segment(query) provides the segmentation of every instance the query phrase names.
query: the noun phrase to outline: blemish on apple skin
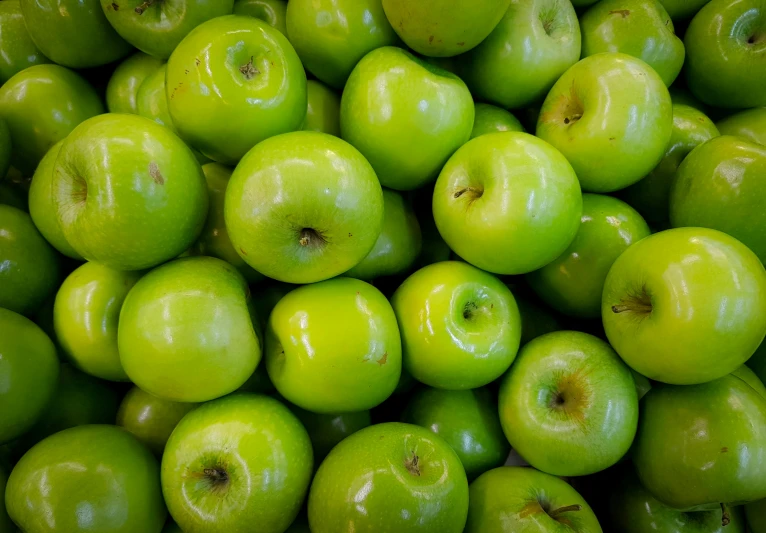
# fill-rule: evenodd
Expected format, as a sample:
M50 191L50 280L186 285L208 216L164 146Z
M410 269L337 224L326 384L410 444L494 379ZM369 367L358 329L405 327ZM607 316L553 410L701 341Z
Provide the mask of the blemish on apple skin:
M160 185L164 185L165 181L156 162L153 161L149 163L148 171L150 176L156 184Z
M613 10L609 12L610 16L612 14L618 14L622 16L622 18L627 18L630 14L630 10L624 9L622 10Z
M239 249L242 254L244 255L248 255L245 251L245 250L240 247Z
M729 447L724 447L722 448L721 449L721 453L727 453L729 451L728 448Z
M386 364L387 360L387 352L385 352L381 358L377 362L379 366Z
M429 37L429 44L433 42L434 38L434 36L432 35L430 36Z
M113 10L118 11L119 11L119 6L116 2L112 2L111 6Z
M348 233L348 237L351 238L352 236L352 234L350 233Z
M609 140L612 141L616 140L616 138L614 137L610 137Z
M199 66L201 62L199 58L195 58L195 62L196 66Z
M465 42L458 42L457 45L462 47L463 46L465 45Z

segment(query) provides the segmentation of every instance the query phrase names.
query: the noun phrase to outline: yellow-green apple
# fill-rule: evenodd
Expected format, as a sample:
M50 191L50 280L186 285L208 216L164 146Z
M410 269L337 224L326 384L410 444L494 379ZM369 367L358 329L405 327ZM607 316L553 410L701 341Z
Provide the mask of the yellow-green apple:
M32 40L24 22L19 0L5 0L0 3L0 84L4 83L14 75L24 69L37 64L48 63L49 61L40 51Z
M307 112L302 128L303 130L312 131L316 131L329 134L340 137L340 97L331 89L322 83L315 80L309 80L307 83Z
M573 331L559 331L540 336L525 345L501 384L499 400L500 422L512 448L532 466L549 474L561 476L581 476L601 471L618 462L629 449L635 436L638 419L638 398L635 383L630 370L607 343L589 334Z
M278 302L271 313L266 332L265 355L268 374L280 394L292 403L313 412L331 414L366 410L378 405L390 396L396 387L400 377L402 362L401 342L396 318L390 304L376 288L360 280L342 277L294 289Z
M706 4L711 0L659 0L672 19L677 20L684 20L692 17Z
M311 441L314 454L315 466L318 467L321 462L337 444L352 434L371 425L370 410L365 410L353 412L336 414L323 414L311 412L289 403L290 409L298 418L305 428Z
M219 532L244 531L254 527L263 533L279 533L285 531L298 513L310 483L313 465L312 449L308 434L299 421L285 405L267 396L239 393L204 404L186 415L176 427L167 443L162 459L162 488L170 514L183 531L191 532L198 531Z
M433 216L439 232L451 249L463 259L484 270L498 274L521 274L538 269L555 259L569 246L578 231L582 209L582 197L576 174L562 154L546 142L526 133L514 132L500 132L477 137L464 145L451 157L440 173L433 194Z
M555 84L543 103L537 125L536 135L562 152L572 165L583 189L590 192L610 192L624 188L638 181L652 170L661 160L671 136L673 123L670 95L661 78L652 68L641 60L625 54L606 52L587 57L568 69Z
M119 318L118 345L121 363L130 380L146 392L168 400L188 402L203 402L233 392L249 378L261 359L261 347L256 331L257 323L247 283L234 267L222 260L210 257L189 257L175 260L153 270L138 281L125 298Z
M561 313L580 318L598 318L601 314L601 300L604 282L612 264L629 246L650 234L650 229L640 214L625 202L609 196L593 194L584 194L580 227L575 238L563 254L542 268L526 275L528 283L543 301Z
M384 528L399 533L459 533L463 531L468 508L468 482L459 458L447 442L427 429L415 425L393 422L374 425L357 432L339 443L321 464L312 484L308 501L308 516L311 533L335 533L339 531L354 531L358 533L378 533Z
M189 144L214 161L234 165L257 143L274 135L300 129L307 111L306 76L298 56L286 37L263 21L249 16L230 15L210 20L198 26L187 35L173 52L167 64L166 87L170 116L181 137Z
M97 531L101 533L160 533L167 515L161 492L159 463L149 451L128 432L112 425L85 425L64 430L43 440L25 454L10 474L6 488L6 503L8 514L21 530L40 533Z
M520 121L510 112L499 107L483 103L475 103L475 115L473 128L471 134L471 139L485 134L506 131L511 131L524 132L525 130Z
M717 122L716 125L722 135L731 135L739 137L745 140L766 146L766 107L760 107L739 112L731 115Z
M233 11L234 14L252 16L265 22L287 36L286 21L287 0L235 0Z
M391 301L401 332L404 367L415 379L432 387L455 390L472 389L486 385L501 376L513 362L518 350L521 331L520 317L513 295L507 287L494 276L464 262L448 261L426 266L408 277L395 292Z
M449 157L470 138L474 119L474 106L470 92L463 81L455 75L414 56L405 50L393 47L383 47L370 52L354 68L344 89L341 101L340 122L342 137L353 145L369 160L383 186L399 190L412 190L434 180Z
M626 250L613 264L605 281L602 302L602 318L605 331L610 343L629 366L650 379L673 384L691 384L702 383L724 376L742 365L755 352L766 333L766 271L756 255L739 241L719 231L702 228L678 228L657 233L640 241Z
M208 208L208 196L203 173L190 149L171 131L143 117L124 114L106 114L84 121L66 138L54 165L53 204L65 238L78 254L91 261L96 261L118 270L137 270L151 267L173 258L187 249L197 238L203 226Z
M309 71L321 81L337 89L342 89L355 65L369 52L381 47L398 44L400 42L386 17L380 0L292 0L287 4L286 19L286 33L305 67Z
M764 499L748 504L744 507L746 519L751 533L762 533L766 532L766 499ZM729 531L720 533L730 533Z
M266 140L253 147L237 166L227 187L224 205L225 221L232 244L245 262L259 272L271 278L291 283L310 283L337 276L359 263L372 249L381 231L384 217L384 205L381 187L371 166L357 150L346 142L331 135L315 132L293 132Z
M137 101L137 96L140 86L147 77L154 72L163 64L162 60L137 51L136 53L124 60L114 71L108 82L106 90L106 101L108 112L138 114Z
M577 16L570 2L558 0L515 0L510 5L503 18L488 37L478 46L469 53L457 58L461 73L475 97L497 104L504 108L517 109L540 103L558 78L581 57L581 36Z

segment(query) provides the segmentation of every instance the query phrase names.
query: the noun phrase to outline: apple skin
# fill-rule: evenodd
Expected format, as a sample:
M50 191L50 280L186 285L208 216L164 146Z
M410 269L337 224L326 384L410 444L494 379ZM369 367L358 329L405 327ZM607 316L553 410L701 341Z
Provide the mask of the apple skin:
M181 3L169 2L146 2L142 0L100 0L101 6L108 21L120 36L134 46L145 53L160 59L167 59L185 36L196 27L213 18L231 14L235 0L185 0Z
M516 132L501 132L481 136L466 143L453 155L441 171L433 193L433 215L439 232L451 249L463 259L484 270L498 274L522 274L542 267L560 255L574 239L580 225L582 202L580 187L574 171L563 155L549 144L529 134Z
M366 410L355 412L336 414L326 414L312 413L289 403L290 409L302 423L308 434L311 441L314 454L315 466L317 467L337 444L352 434L371 425L370 411Z
M173 430L184 416L197 407L197 403L174 402L156 397L134 386L125 396L119 406L119 410L115 410L116 414L116 425L125 428L157 456L161 458L166 444Z
M511 449L501 427L497 411L497 406L491 392L486 388L456 391L445 390L423 387L413 393L402 415L403 421L424 427L445 440L457 454L466 472L467 478L471 480L490 469L503 465Z
M670 192L680 164L695 147L719 135L719 131L710 119L700 111L690 106L673 103L673 127L670 141L666 148L665 155L658 165L645 177L636 183L620 191L619 195L642 215L650 223L662 226L668 226L670 203Z
M743 111L729 116L717 122L717 126L722 135L733 135L754 143L766 146L766 107L762 107Z
M486 38L498 24L509 7L511 0L425 0L418 2L411 2L407 0L381 0L387 18L400 38L412 49L422 55L434 57L449 57L461 54L474 48Z
M307 103L306 76L299 57L286 37L263 21L249 16L229 15L210 20L198 26L187 35L174 51L167 64L166 87L170 116L181 137L204 155L223 164L234 165L256 144L272 136L299 129L306 115Z
M248 530L256 524L261 533L278 533L284 531L297 515L311 480L313 461L311 444L308 434L299 421L283 404L270 397L240 393L203 404L183 418L171 435L162 458L162 487L170 514L183 531L217 533Z
M65 238L78 253L87 259L120 270L138 270L151 267L177 256L191 246L202 229L208 208L208 197L203 173L190 149L172 132L146 118L128 114L106 114L84 121L65 140L55 164L53 183L54 205Z
M398 383L402 366L401 343L396 317L388 301L375 287L359 280L341 277L295 289L283 297L275 306L270 316L266 333L266 365L269 376L280 394L293 404L316 413L332 414L365 410L377 406L392 394Z
M470 503L465 533L552 533L556 532L589 533L601 533L602 530L596 517L585 499L565 481L554 476L526 467L499 467L484 473L470 485ZM564 511L554 516L548 513L570 506L579 506L578 510Z
M746 365L742 365L732 372L732 375L740 379L748 384L762 397L766 400L766 387L754 370L753 370Z
M205 257L189 257L175 260L153 270L138 281L124 301L119 319L118 344L121 363L129 378L144 391L167 400L186 402L200 402L214 399L234 391L250 377L261 359L261 346L255 329L257 320L253 313L249 289L244 279L233 266L217 258Z
M165 80L167 68L166 64L162 64L147 76L138 89L136 96L136 114L148 118L178 134L178 131L173 123L169 112Z
M45 300L54 293L60 280L60 268L59 259L54 250L39 233L29 215L23 211L8 205L0 204L0 279L0 307L26 315L30 315L39 309Z
M711 0L699 10L687 28L684 40L687 56L685 67L686 82L692 93L704 103L723 108L746 108L764 106L766 102L766 50L766 4L761 0Z
M673 123L671 99L667 89L658 74L642 60L620 53L601 53L585 58L566 71L555 84L543 103L537 125L536 135L562 152L572 165L584 190L590 192L610 192L625 188L648 174L661 160L671 136ZM599 165L592 165L593 161L599 161Z
M108 82L106 90L106 102L108 111L112 113L123 113L138 114L137 101L137 96L140 86L146 78L164 64L162 60L137 51L136 53L124 60L114 71Z
M133 47L121 38L109 23L102 10L98 0L21 0L20 4L26 26L32 40L39 50L52 61L63 66L74 68L83 68L104 65L124 57L132 51Z
M251 16L262 20L279 31L287 37L286 18L287 3L286 0L235 0L233 10L233 14Z
M0 86L17 73L31 66L50 62L34 44L25 25L19 0L4 0L0 5L0 26L2 30L0 34Z
M167 515L161 493L159 464L149 451L124 429L109 425L87 425L64 430L41 441L22 457L11 473L6 488L6 502L8 514L22 530L44 533L98 531L104 533L160 533Z
M385 14L380 0L290 0L287 5L286 18L286 34L293 45L306 69L324 83L336 89L342 89L355 66L367 53L381 47L400 44L400 42Z
M766 147L732 136L724 135L703 144L690 153L679 168L670 195L670 222L673 227L699 226L717 229L734 237L749 247L762 261L766 261L766 236L762 229L766 223L766 216L760 199L766 192Z
M618 462L629 449L635 435L638 419L638 400L635 382L629 369L607 343L589 334L573 331L559 331L537 337L522 348L516 361L502 381L499 398L500 421L512 448L534 467L549 474L561 476L580 476L598 472Z
M470 139L472 139L485 134L506 131L524 132L525 130L521 123L513 114L506 110L489 104L481 103L476 103L474 123Z
M426 429L415 425L394 422L374 425L357 432L344 440L334 448L320 466L312 484L308 501L308 514L311 533L335 533L339 531L354 531L358 533L381 533L386 532L409 533L459 533L463 531L468 507L468 485L465 473L458 457L446 441Z
M5 120L10 130L13 146L11 163L25 175L31 175L42 158L53 145L64 138L79 124L89 118L104 112L103 104L94 89L76 73L58 65L45 64L30 67L13 76L0 89L0 117Z
M678 228L654 234L631 246L614 262L605 282L602 303L602 318L605 331L610 343L630 367L650 379L672 384L687 385L702 383L724 376L739 367L755 352L766 333L766 272L756 255L734 238L715 230L700 228Z
M553 0L522 0L511 3L503 18L488 37L472 51L457 58L461 75L466 81L474 96L508 109L518 109L540 103L559 77L581 57L581 35L577 16L570 3Z
M508 288L494 276L464 262L448 261L424 267L407 278L390 298L401 332L404 368L419 381L433 387L452 390L463 390L481 387L500 377L513 362L518 350L521 331L519 312L513 296Z
M11 441L29 430L42 415L55 391L59 372L59 364L55 348L49 337L36 325L25 317L7 309L0 308L0 360L4 361L0 369L0 377L4 385L0 393L0 409L4 413L0 425L0 444Z
M649 227L639 213L626 203L610 196L591 194L584 194L580 229L575 238L563 254L542 268L526 275L528 283L543 301L561 313L580 318L597 318L601 316L601 297L605 280L610 268L619 255L630 246L651 233Z
M308 131L316 131L340 137L340 97L331 89L322 83L315 80L308 80L307 85L307 98L308 104L306 117L302 129Z
M675 21L689 19L692 17L706 4L711 0L659 0L670 16Z
M359 152L346 142L330 135L314 132L295 132L268 139L257 145L238 164L227 187L224 205L225 222L233 245L244 261L259 272L271 278L291 283L311 283L339 275L357 264L370 252L380 234L384 218L384 204L382 190L371 166Z
M659 501L673 508L692 511L718 508L721 503L737 505L766 497L766 400L745 381L736 376L729 375L706 383L688 386L657 385L643 398L641 418L632 454L638 477L646 489Z
M766 533L766 499L747 504L744 508L745 510L745 514L751 533ZM731 533L730 531L722 532L723 533Z
M463 81L454 74L430 64L399 48L383 47L370 52L354 68L343 91L341 102L340 122L342 137L356 147L370 162L383 186L398 190L412 190L434 180L449 157L470 138L474 117L474 106L470 92Z

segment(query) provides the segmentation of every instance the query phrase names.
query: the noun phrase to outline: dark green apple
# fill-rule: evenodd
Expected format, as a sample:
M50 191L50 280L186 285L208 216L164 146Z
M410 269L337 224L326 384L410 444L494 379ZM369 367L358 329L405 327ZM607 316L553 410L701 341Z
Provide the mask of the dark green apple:
M520 292L514 292L514 296L518 307L521 320L521 331L520 346L523 346L533 339L538 337L544 334L563 329L562 325L558 317L548 308L543 305L532 295L521 294Z
M178 132L173 123L169 112L165 80L167 68L164 63L151 72L147 76L138 89L136 95L136 114L150 119L168 128L172 131L177 134Z
M33 42L25 25L19 0L5 0L0 3L0 84L4 83L14 75L24 69L37 64L48 63L49 61L40 51Z
M684 20L693 17L709 0L659 0L673 20Z
M308 131L316 131L329 134L340 137L340 97L331 89L322 83L315 80L309 80L307 83L307 114L302 129Z
M750 528L750 533L762 533L766 532L766 498L746 505L745 508L745 514L747 522ZM729 533L728 531L724 533Z
M307 431L312 444L315 463L317 467L337 444L352 434L371 425L370 411L366 410L354 412L337 414L324 414L307 411L292 404L288 404L290 409L299 419Z
M475 103L475 115L473 128L471 134L471 139L488 133L492 133L504 131L510 131L525 132L524 128L521 123L513 114L506 110L489 104L481 103Z
M106 90L106 101L108 112L138 114L137 101L137 96L140 86L146 78L164 64L162 60L141 52L137 52L120 63L110 78Z
M234 14L252 16L262 20L279 31L287 37L286 20L287 0L235 0L233 11Z
M766 146L766 107L760 107L739 112L731 115L717 122L716 125L722 135L731 135L739 137L745 140Z

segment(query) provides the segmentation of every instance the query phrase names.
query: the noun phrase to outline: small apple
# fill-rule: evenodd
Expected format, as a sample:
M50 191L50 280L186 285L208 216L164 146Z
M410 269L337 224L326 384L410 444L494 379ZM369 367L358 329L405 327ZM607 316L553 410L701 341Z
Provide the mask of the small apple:
M659 0L670 16L674 20L684 20L692 18L702 7L711 0Z
M109 112L138 114L137 101L137 96L140 86L147 77L164 64L162 60L137 51L136 53L121 62L110 78L106 90L106 102Z
M472 139L485 134L506 131L524 132L525 130L521 123L513 114L506 110L489 104L481 103L476 103L474 123L470 139Z
M265 22L287 36L286 21L287 0L235 0L233 11L234 14L252 16Z
M746 505L744 508L747 522L750 528L750 533L766 533L766 498ZM730 533L729 531L721 533Z
M29 67L37 64L48 63L49 61L34 44L25 25L19 0L5 0L0 3L0 27L2 31L0 35L0 86L17 73Z
M277 533L285 531L298 513L310 483L313 463L311 443L305 429L287 407L271 397L239 393L204 404L186 415L176 427L167 443L162 459L162 488L170 514L183 531L214 532L247 531L255 526L262 533Z
M352 434L371 425L371 419L369 410L337 414L328 414L312 413L290 403L289 408L299 419L307 431L312 444L314 454L315 466L317 467L337 444Z
M320 82L310 79L307 83L307 98L308 104L306 117L302 129L308 131L316 131L329 134L340 137L340 97L331 89Z
M739 112L731 115L717 122L716 125L722 135L731 135L736 136L751 142L766 146L766 107L760 107Z

